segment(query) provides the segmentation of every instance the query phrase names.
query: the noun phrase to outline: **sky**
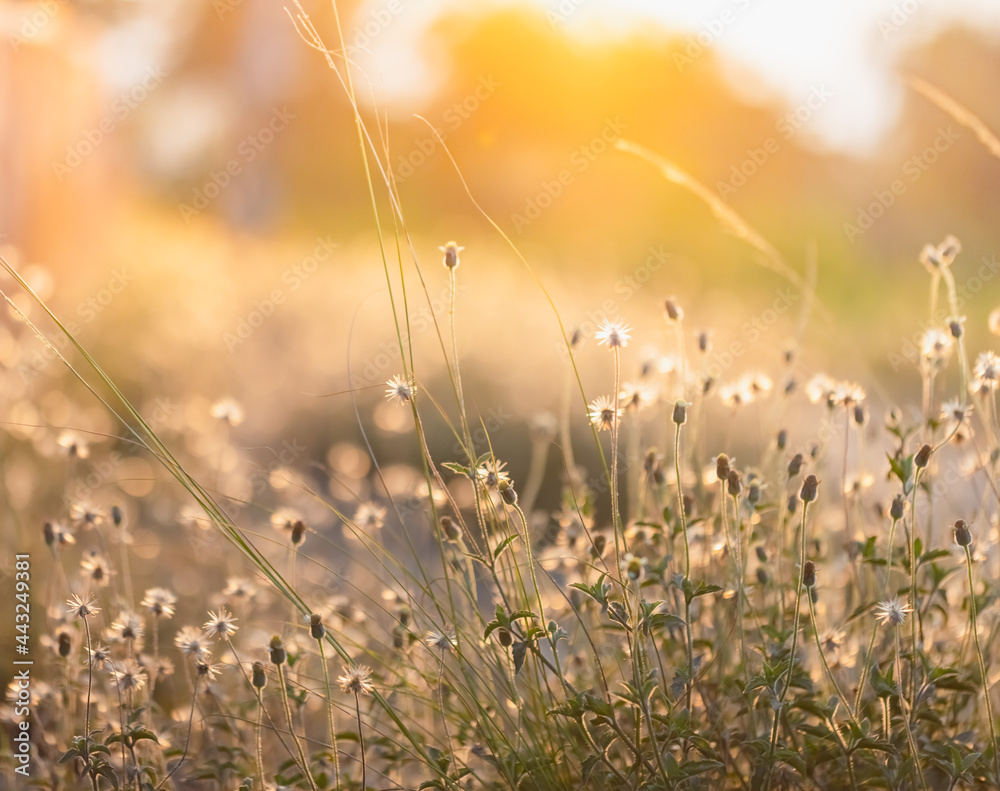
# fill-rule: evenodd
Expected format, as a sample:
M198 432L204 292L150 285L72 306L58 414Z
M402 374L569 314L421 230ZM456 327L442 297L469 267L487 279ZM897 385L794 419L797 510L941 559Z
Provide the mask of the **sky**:
M770 101L777 95L793 110L818 89L829 95L811 126L818 147L859 155L874 152L883 134L893 127L905 92L894 68L902 54L951 24L966 24L1000 40L1000 0L839 0L830 3L813 0L728 0L697 2L658 0L479 0L474 4L464 0L369 0L355 16L354 43L362 50L357 59L369 70L374 67L389 102L416 109L441 80L438 68L420 48L421 38L441 13L476 14L518 5L534 6L546 14L551 24L583 39L615 39L662 29L665 34L679 35L696 54L710 48L722 61L735 91L750 103Z

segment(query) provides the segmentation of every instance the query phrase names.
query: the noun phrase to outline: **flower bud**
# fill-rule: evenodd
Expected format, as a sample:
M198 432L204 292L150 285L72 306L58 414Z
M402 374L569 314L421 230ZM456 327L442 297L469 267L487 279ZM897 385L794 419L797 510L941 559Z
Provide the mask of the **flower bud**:
M115 527L121 527L124 519L124 516L121 508L117 504L111 507L111 513L112 521Z
M800 499L805 503L814 502L817 498L819 481L814 474L810 474L806 478L803 483L800 493Z
M692 405L682 400L677 400L674 405L672 418L674 423L677 425L683 425L686 421L686 408Z
M738 496L742 491L742 484L741 477L738 471L730 469L727 478L727 488L730 495Z
M897 494L894 498L890 507L890 517L894 520L899 520L903 518L905 506L905 497L901 494Z
M799 474L804 463L804 456L800 453L796 453L788 465L787 470L789 478L793 478Z
M58 639L58 652L61 657L67 657L71 651L71 636L65 632L60 632Z
M803 585L808 588L812 588L816 582L816 570L814 562L808 560L803 564L802 581Z
M306 529L305 523L301 520L297 520L292 524L291 537L291 543L294 545L298 545L302 543Z
M263 664L259 661L255 661L252 666L252 685L259 690L266 686L267 680L265 669Z
M440 520L441 528L448 540L453 541L457 541L460 536L460 531L451 518L447 516L442 516Z
M756 576L757 580L760 585L767 585L769 578L766 570L762 567L757 567L756 572Z
M796 513L798 505L798 498L795 494L791 494L788 498L787 503L787 510L790 516Z
M672 297L665 300L665 310L667 317L670 321L681 321L683 318L683 311L676 301L674 297Z
M758 560L762 563L766 563L768 559L767 550L762 546L758 545L755 549Z
M454 270L459 264L459 254L464 248L459 246L453 241L449 241L444 246L439 248L444 254L444 265L448 268Z
M271 663L275 665L281 665L287 660L287 653L284 647L280 636L274 635L269 642L270 656Z
M928 444L923 444L914 457L914 463L917 468L920 469L927 467L932 451L932 447Z
M964 326L961 320L953 319L949 323L949 329L953 338L958 339L962 338L964 334Z
M698 333L697 341L699 350L703 353L708 353L711 348L711 336L709 332L703 330Z
M314 613L310 615L310 633L313 639L319 640L323 638L326 632L321 615Z
M47 546L52 547L55 542L55 531L52 523L47 521L43 526L44 541Z
M969 527L965 521L959 518L954 524L954 534L956 543L963 548L970 546L972 539Z
M854 421L856 425L863 426L867 421L867 414L863 404L856 404L854 407Z
M756 505L760 501L761 495L761 487L758 481L753 481L748 488L747 499L752 505Z
M717 477L720 481L726 480L730 471L730 461L728 456L724 452L717 457L717 465L716 469Z
M504 503L510 506L515 506L518 500L516 492L509 482L502 480L498 481L498 490Z
M513 639L512 634L505 628L500 627L497 633L499 643L505 648L511 646Z
M777 435L776 442L776 446L779 451L784 451L787 445L787 438L788 434L786 429L780 429Z

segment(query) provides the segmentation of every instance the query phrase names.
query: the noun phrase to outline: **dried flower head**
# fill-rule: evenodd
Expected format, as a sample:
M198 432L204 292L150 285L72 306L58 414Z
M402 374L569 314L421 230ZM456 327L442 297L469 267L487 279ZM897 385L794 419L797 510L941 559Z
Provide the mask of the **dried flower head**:
M89 444L75 432L68 430L64 430L59 435L57 439L57 444L67 455L71 459L85 459L89 457L90 453Z
M899 598L895 597L893 599L881 602L876 605L876 618L880 623L895 626L899 626L905 621L906 615L913 610L910 606L901 602Z
M609 396L600 396L590 404L588 414L592 424L600 430L608 430L612 429L621 413L621 409L615 406L614 402Z
M417 391L416 385L412 379L401 375L396 375L387 381L386 397L389 401L393 401L401 405L410 402L414 397Z
M372 694L374 687L370 680L372 672L369 667L362 665L352 665L344 668L344 673L338 677L338 683L342 692L346 694L353 694L357 696L363 694Z
M949 234L938 246L927 244L921 251L919 257L920 262L931 272L948 268L962 248L958 239Z
M369 532L373 532L383 527L387 512L386 508L369 501L360 503L354 514L354 522L360 528Z
M210 656L211 652L206 642L206 638L202 632L195 627L191 626L187 626L180 629L175 636L174 642L183 655L191 657L197 660L207 660Z
M134 692L140 690L145 684L147 680L146 674L134 659L127 658L112 670L112 675L119 689L124 692Z
M987 351L979 354L973 370L974 379L982 386L990 391L995 391L1000 384L1000 358L993 351Z
M146 609L148 613L154 617L161 617L167 619L172 618L175 612L175 606L178 598L169 590L161 587L155 587L147 590L140 606Z
M202 626L207 637L214 637L220 640L226 640L233 636L239 627L235 625L236 618L227 611L224 607L219 607L218 613L209 611L209 620Z
M630 338L631 328L620 318L613 321L606 319L603 320L595 336L600 345L604 345L611 349L626 347Z
M496 489L501 482L510 482L509 473L504 469L507 464L494 458L484 461L476 470L476 476L481 483L488 488Z
M425 642L428 647L439 650L443 652L451 650L457 646L457 641L455 633L453 629L447 629L442 632L433 631L428 631L425 636Z
M84 596L74 594L71 598L67 600L68 613L75 618L88 618L100 612L100 608L96 606L96 599L93 595L88 593Z
M134 613L129 611L124 611L119 616L104 633L105 639L115 643L127 643L134 644L141 641L144 631L144 624L142 619Z

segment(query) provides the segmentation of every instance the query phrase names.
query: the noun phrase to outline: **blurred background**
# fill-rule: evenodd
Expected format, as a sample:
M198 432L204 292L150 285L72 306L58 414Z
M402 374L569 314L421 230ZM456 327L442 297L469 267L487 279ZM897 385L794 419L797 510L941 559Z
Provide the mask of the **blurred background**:
M918 262L920 248L954 233L965 246L955 265L975 354L987 344L986 317L999 302L996 225L1000 164L972 134L907 84L906 75L921 77L1000 130L1000 6L991 2L919 0L825 4L743 0L690 4L588 0L459 3L442 0L344 1L338 7L358 95L376 148L398 184L406 230L427 284L420 289L403 228L393 217L374 161L378 207L395 283L398 232L422 385L440 388L441 343L430 319L447 320L448 280L438 247L453 238L464 246L456 311L470 406L496 433L502 449L525 442L528 415L557 408L564 377L559 326L536 282L473 205L433 129L444 139L475 199L516 243L551 291L568 331L621 315L636 329L624 362L627 379L673 339L662 319L663 298L673 295L686 311L686 331L710 330L720 382L755 366L777 370L806 303L801 288L762 266L758 251L726 232L705 202L611 144L626 137L673 161L760 232L800 275L815 260L819 303L803 326L796 365L802 380L819 371L857 380L887 403L920 399L913 344L928 325L928 275ZM379 454L414 456L393 441L409 422L383 401L384 382L399 371L399 353L353 116L338 76L292 24L296 8L267 0L4 1L0 6L0 240L7 255L145 410L197 427L219 397L234 396L246 411L238 444L262 464L279 457L282 442L307 443L317 457L341 441L358 442L351 390ZM9 316L0 331L4 397L10 421L117 431L24 327ZM608 358L590 350L580 365L591 393L610 391ZM308 2L303 8L331 50L339 47L332 5ZM435 438L446 457L453 439L442 430Z

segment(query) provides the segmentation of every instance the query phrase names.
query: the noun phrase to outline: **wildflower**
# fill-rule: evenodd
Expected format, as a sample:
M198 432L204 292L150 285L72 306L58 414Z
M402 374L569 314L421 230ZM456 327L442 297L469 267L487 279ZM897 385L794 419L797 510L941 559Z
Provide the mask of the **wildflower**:
M374 532L382 527L387 513L385 508L371 502L362 502L357 508L354 515L354 522L358 527L366 529L370 532Z
M736 382L723 385L719 387L718 394L721 401L727 406L734 408L751 403L755 400L756 392L752 389L749 379L742 378Z
M55 546L60 547L76 543L76 540L71 531L61 524L57 522L45 522L43 528L43 534L46 545L51 547Z
M109 584L112 571L110 564L105 558L96 551L93 550L81 559L81 566L85 577L98 586L102 587Z
M386 398L390 401L394 401L400 404L404 404L411 401L415 395L417 390L415 383L412 379L400 375L396 375L387 381Z
M637 557L630 553L626 553L622 556L621 565L621 572L625 574L629 580L634 581L638 580L642 575L647 563L647 559L643 557Z
M241 424L245 418L245 414L242 406L236 401L230 397L225 397L218 400L211 406L210 411L211 416L225 423L231 427L235 427Z
M621 409L616 407L611 398L606 396L600 396L591 403L588 414L592 424L600 430L610 430L615 424L621 413Z
M431 648L441 650L442 652L450 650L458 645L455 633L453 629L448 629L443 632L428 631L425 636L425 643Z
M105 638L113 642L119 642L129 644L141 641L144 631L144 624L141 618L133 612L125 611L120 614L118 619L105 631Z
M941 270L950 266L954 259L961 250L961 244L958 239L949 234L939 245L935 246L928 244L924 246L919 255L919 260L931 274L936 270Z
M57 439L57 445L62 448L71 459L84 459L88 458L90 454L89 445L84 439L74 432L66 430L61 432Z
M950 356L953 346L953 339L951 335L936 327L932 327L925 332L921 340L921 360L923 364L933 369L940 369Z
M252 601L256 597L258 590L256 584L249 580L238 577L232 577L227 579L227 584L222 594L229 599Z
M438 248L444 254L444 258L443 262L446 267L452 270L456 269L460 264L459 253L465 249L463 246L459 246L455 241L448 241L445 245Z
M895 626L899 626L905 621L906 615L912 611L912 608L907 604L902 603L898 597L894 597L893 599L881 602L876 605L876 618L880 623Z
M103 669L104 665L110 660L111 652L108 647L99 644L90 649L90 658L93 665L100 669Z
M217 678L224 666L217 664L211 664L203 659L196 662L196 672L199 677L207 677L211 681Z
M146 609L149 614L155 617L172 618L175 612L175 605L177 601L177 597L167 589L158 587L147 590L140 606Z
M656 398L656 390L651 385L641 382L628 382L624 384L619 394L619 401L623 409L629 409L635 411L642 409L654 402Z
M508 472L504 470L506 463L495 459L488 460L478 467L476 471L477 478L488 488L497 488L501 482L509 483L510 481Z
M211 637L215 637L221 640L227 640L240 628L235 625L236 618L229 613L224 607L220 607L217 613L209 611L209 619L203 626L206 636Z
M995 391L1000 383L1000 358L993 351L986 351L979 355L973 370L973 374L977 382L983 387L991 391Z
M67 602L68 610L69 614L76 618L87 618L101 611L96 605L96 599L90 593L83 597L74 594Z
M125 660L112 670L112 675L120 690L127 692L134 692L140 690L145 684L147 680L146 674L134 659L129 658Z
M374 687L370 680L372 671L369 667L361 665L353 665L344 669L344 674L338 677L338 681L340 688L343 693L350 693L355 695L366 694L372 694Z
M301 515L298 511L290 508L280 508L272 514L270 521L272 527L279 532L288 533L289 539L293 545L299 545L303 540L306 527Z
M105 514L103 510L86 501L80 501L72 504L70 508L70 520L74 527L88 529L98 526L104 522L105 518Z
M183 655L192 657L196 660L202 661L208 659L211 653L205 643L206 637L195 627L187 626L179 630L175 637L175 644Z
M806 385L805 390L807 396L812 403L829 403L832 394L837 386L836 383L824 374L820 373L812 377Z
M845 381L836 384L832 391L828 395L828 403L835 405L842 405L851 407L864 401L865 397L865 392L861 386L855 383Z
M630 338L631 328L619 318L612 322L607 319L603 320L595 336L600 345L605 345L609 348L622 348L626 346Z

